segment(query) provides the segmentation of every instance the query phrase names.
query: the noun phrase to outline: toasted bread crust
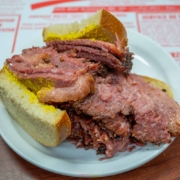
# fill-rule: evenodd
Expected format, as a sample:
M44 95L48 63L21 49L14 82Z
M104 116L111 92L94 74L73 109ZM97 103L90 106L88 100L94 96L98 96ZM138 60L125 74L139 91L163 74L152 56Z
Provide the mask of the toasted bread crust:
M71 23L67 24L55 24L44 28L42 33L43 39L45 42L50 41L56 39L62 40L79 39L93 39L100 40L108 42L115 44L117 41L117 36L121 42L121 46L127 46L127 33L125 28L121 22L113 15L107 11L103 9L89 17L85 19L82 19L80 23L76 22Z

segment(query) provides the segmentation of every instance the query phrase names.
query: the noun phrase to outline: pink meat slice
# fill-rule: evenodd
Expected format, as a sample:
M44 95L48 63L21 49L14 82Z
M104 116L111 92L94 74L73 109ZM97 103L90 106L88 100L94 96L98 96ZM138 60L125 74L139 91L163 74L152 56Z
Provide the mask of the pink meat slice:
M50 89L46 88L42 88L37 94L39 101L44 103L47 102L55 102L59 103L72 101L76 101L85 97L94 89L93 84L94 86L94 79L91 74L87 73L82 76L79 76L78 80L76 81L75 85L69 87L55 88Z
M102 121L98 121L98 122L96 120L83 118L82 116L74 116L74 118L72 126L72 132L70 137L73 138L80 140L77 144L78 144L78 147L84 147L88 149L91 148L95 149L99 153L101 154L103 152L107 156L100 159L101 160L113 157L117 152L121 152L126 151L130 143L129 134L130 136L130 128L126 118L124 115L120 115L115 118L110 120L108 119ZM107 129L100 125L98 125L98 123L99 123L104 123L107 128ZM119 138L114 138L115 135L121 135L117 137ZM116 134L114 134L114 127L116 130Z
M83 39L78 39L74 40L65 40L67 41L60 40L62 41L55 40L50 42L46 42L48 47L52 47L55 49L59 52L67 51L72 49L75 51L76 57L80 57L89 59L95 62L101 63L111 68L127 74L129 73L132 67L132 62L133 56L132 58L133 53L129 52L129 50L126 46L124 49L119 50L115 45L110 43L97 40Z
M96 119L115 118L117 113L121 113L125 115L134 114L134 123L132 131L132 136L139 140L143 142L162 143L167 143L171 142L171 134L177 135L180 131L180 125L179 127L180 117L180 106L171 98L167 95L161 90L156 88L152 85L145 82L143 78L139 76L131 73L128 77L121 74L111 74L105 79L96 79L95 88L95 93L87 97L83 102L74 104L76 110L89 115Z
M39 87L38 92L37 92L40 102L49 103L53 102L74 101L86 97L89 93L93 92L94 86L94 79L92 75L98 70L99 65L96 63L92 63L88 62L83 58L74 58L73 53L69 52L57 53L53 48L42 47L44 48L33 47L22 51L24 52L20 55L14 55L10 60L9 58L6 62L9 70L15 74L20 80L28 80L33 82L39 79L49 80L52 84L53 81L53 86L51 89L42 83ZM28 88L31 89L31 85L27 84Z

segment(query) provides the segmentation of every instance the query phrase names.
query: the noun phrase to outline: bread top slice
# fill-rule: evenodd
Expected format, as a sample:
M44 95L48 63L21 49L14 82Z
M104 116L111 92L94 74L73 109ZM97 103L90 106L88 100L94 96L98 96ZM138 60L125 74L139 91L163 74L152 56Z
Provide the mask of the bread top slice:
M96 13L86 19L82 19L80 23L76 22L71 23L67 24L57 24L46 27L43 31L43 39L45 42L50 41L56 39L62 40L79 39L93 39L100 40L112 43L115 43L117 39L116 35L117 35L119 39L123 44L123 46L127 46L127 33L125 28L121 22L113 15L107 11L103 9Z
M71 123L69 117L66 112L67 111L62 111L58 109L51 105L47 105L39 102L37 97L34 93L29 90L22 84L10 73L5 66L0 72L0 98L10 114L24 129L26 131L35 139L42 144L48 146L56 146L70 135L71 131Z

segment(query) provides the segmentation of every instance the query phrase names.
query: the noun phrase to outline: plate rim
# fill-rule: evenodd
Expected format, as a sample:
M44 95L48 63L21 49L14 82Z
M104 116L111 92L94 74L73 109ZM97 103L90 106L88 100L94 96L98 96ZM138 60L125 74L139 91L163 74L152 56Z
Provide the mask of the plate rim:
M15 143L11 142L11 140L7 138L7 137L0 126L0 134L1 136L11 149L23 158L34 165L51 172L59 174L64 175L75 177L100 177L111 176L116 174L120 174L134 169L139 167L155 158L156 157L160 154L168 147L169 147L169 144L165 144L160 150L154 152L153 156L148 157L142 161L138 163L138 164L136 167L132 166L128 169L121 172L116 170L114 171L104 173L96 174L90 172L90 173L83 174L67 172L63 172L55 170L52 169L45 166L38 162L35 162L25 154L22 153L20 149L17 148ZM179 67L178 65L168 52L163 49L160 45L148 37L137 32L127 29L127 33L131 35L138 36L145 40L154 44L155 44L155 46L162 50L165 55L172 61L174 66L179 69ZM16 124L18 123L14 122L11 128L12 128L14 123ZM1 104L3 103L1 102L0 102ZM38 149L34 150L37 151L37 150ZM4 109L6 112L5 108ZM30 143L29 145L31 146ZM40 153L42 153L41 151Z

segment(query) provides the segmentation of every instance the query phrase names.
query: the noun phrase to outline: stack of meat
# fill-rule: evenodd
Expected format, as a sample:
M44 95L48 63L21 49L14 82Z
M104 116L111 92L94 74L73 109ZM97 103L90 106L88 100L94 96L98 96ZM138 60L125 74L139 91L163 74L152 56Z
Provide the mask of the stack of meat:
M96 150L98 154L105 154L107 158L111 158L118 152L128 150L133 143L144 145L147 141L154 144L167 143L171 143L171 135L177 135L179 131L179 126L175 126L180 116L180 108L178 104L161 90L144 81L142 77L138 75L130 73L132 66L133 55L127 47L116 46L106 42L91 40L82 40L53 41L49 42L42 48L36 47L25 49L21 55L17 55L7 60L9 69L23 82L32 81L42 79L49 82L53 88L43 87L39 84L39 88L27 87L37 94L40 102L51 104L67 111L72 122L72 132L69 138L75 140L79 147L83 147L86 149L92 148Z

